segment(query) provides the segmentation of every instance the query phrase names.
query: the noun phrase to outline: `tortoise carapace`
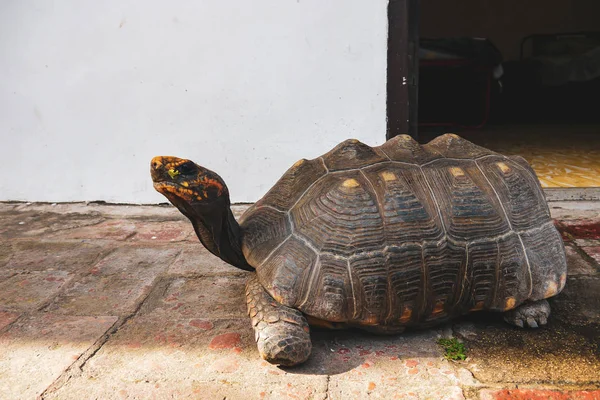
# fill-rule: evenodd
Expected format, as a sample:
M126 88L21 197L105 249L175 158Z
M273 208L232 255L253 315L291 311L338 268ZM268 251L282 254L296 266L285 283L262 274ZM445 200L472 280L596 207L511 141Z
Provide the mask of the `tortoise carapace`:
M357 327L380 333L398 333L409 327L428 327L473 311L488 310L503 312L506 321L518 326L536 327L546 323L551 309L545 299L560 293L566 282L566 259L562 239L552 222L546 201L535 173L523 158L516 156L507 157L475 145L455 135L446 134L422 146L406 135L398 135L379 147L371 147L356 140L347 140L322 156L312 160L300 160L287 171L266 195L247 210L238 223L231 212L228 188L217 174L188 160L171 157L155 157L150 164L154 187L190 219L201 242L209 251L234 266L252 272L246 287L247 303L260 355L270 363L293 365L306 361L311 351L309 325L336 327Z

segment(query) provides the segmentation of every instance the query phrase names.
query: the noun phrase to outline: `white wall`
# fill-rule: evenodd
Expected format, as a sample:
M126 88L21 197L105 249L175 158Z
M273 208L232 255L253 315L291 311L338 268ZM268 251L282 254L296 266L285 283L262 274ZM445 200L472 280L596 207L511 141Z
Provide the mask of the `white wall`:
M0 155L3 164L0 176L0 200L55 201L103 200L113 202L152 203L166 200L152 189L148 163L153 155L173 155L189 158L219 173L227 182L234 202L258 200L297 158L315 158L346 138L354 137L373 146L385 141L387 0L179 0L175 1L91 0L1 0L0 7Z

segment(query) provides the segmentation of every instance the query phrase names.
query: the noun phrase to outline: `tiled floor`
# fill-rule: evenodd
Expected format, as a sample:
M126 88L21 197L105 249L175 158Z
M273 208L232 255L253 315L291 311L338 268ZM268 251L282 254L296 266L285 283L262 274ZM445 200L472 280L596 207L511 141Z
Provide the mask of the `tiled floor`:
M586 125L556 125L487 126L484 130L455 132L477 144L507 155L521 155L530 163L536 172L543 187L549 188L562 187L600 187L600 126ZM424 137L429 138L431 134L424 134Z
M498 313L478 313L429 329L407 331L402 335L378 336L356 330L311 330L313 349L310 360L297 368L278 368L260 359L247 310L243 287L249 274L234 268L213 256L198 241L189 222L174 207L67 204L36 204L0 203L0 399L78 400L83 399L200 399L204 400L355 399L600 399L600 359L599 346L600 312L600 202L550 202L550 210L565 241L568 269L567 285L559 295L551 299L552 312L547 326L536 330L511 328ZM466 347L466 360L449 362L437 342L440 337L461 339ZM239 217L248 206L233 206L234 215Z

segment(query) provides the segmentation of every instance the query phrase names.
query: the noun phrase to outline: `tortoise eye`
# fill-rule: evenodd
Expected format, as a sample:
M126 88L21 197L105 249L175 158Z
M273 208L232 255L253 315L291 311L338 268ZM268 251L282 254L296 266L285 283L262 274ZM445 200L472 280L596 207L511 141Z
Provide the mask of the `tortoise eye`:
M181 175L195 175L196 171L196 167L194 163L190 161L189 161L177 167L177 169Z

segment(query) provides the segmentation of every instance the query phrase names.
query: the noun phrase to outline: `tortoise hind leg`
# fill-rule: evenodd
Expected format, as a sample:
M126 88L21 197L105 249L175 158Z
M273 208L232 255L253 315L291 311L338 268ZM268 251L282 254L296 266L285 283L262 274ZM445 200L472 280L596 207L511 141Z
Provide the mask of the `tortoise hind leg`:
M247 281L246 290L248 314L251 318L259 353L268 362L279 365L290 366L302 363L309 357L312 347L307 320L300 311L281 305L269 295L258 281L255 274Z
M524 327L537 328L540 326L547 324L547 319L550 314L550 306L547 300L543 299L538 301L530 302L523 304L516 308L504 313L504 320L510 324L523 328Z

